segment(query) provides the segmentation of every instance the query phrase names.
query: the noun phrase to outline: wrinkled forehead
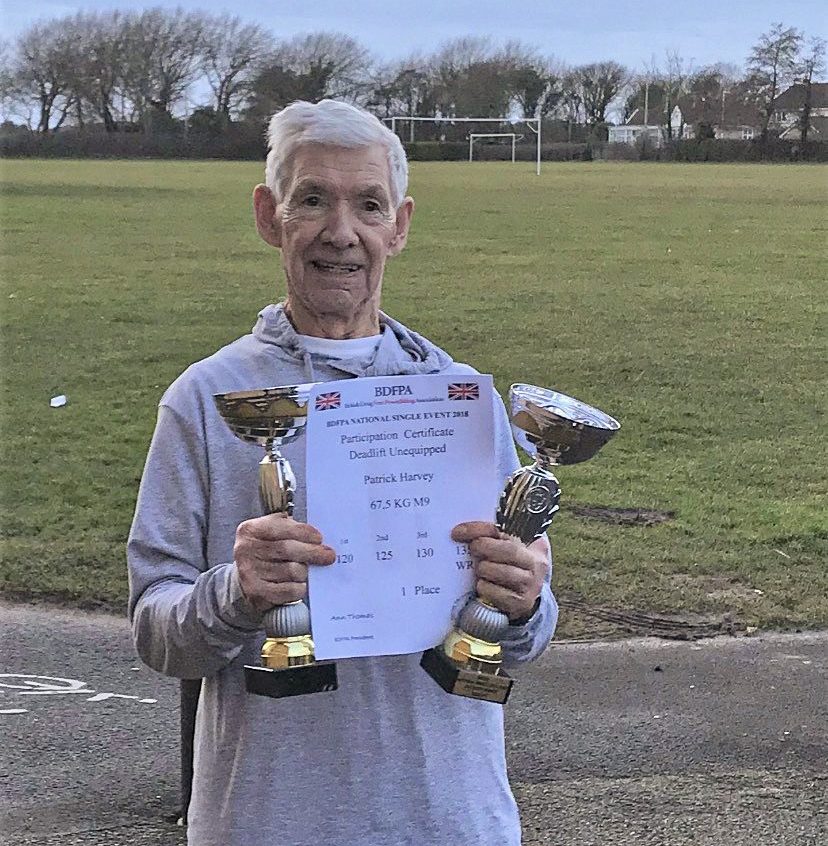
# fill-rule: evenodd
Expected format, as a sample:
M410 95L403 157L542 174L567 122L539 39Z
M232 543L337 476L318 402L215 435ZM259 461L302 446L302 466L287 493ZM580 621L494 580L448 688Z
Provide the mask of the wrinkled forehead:
M346 147L316 142L305 142L297 145L286 161L283 186L283 194L289 194L299 186L310 183L329 186L333 189L351 190L369 186L382 188L390 200L394 195L387 152L381 144L356 147Z

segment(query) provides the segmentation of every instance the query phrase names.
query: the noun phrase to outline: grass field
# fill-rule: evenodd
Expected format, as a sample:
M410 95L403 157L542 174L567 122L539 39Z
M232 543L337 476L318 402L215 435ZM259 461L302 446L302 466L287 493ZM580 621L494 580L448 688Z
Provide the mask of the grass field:
M409 247L386 271L385 309L496 379L501 390L514 380L551 386L599 406L622 421L622 431L595 461L559 472L568 505L654 509L674 516L656 525L617 526L563 511L553 526L558 594L606 607L712 615L729 611L750 625L811 627L828 625L828 532L826 528L826 168L813 166L547 165L539 179L528 165L414 164L411 190L418 204ZM158 399L168 383L188 364L249 330L260 306L280 298L283 286L276 259L257 238L251 223L250 194L262 168L251 163L10 161L2 165L6 264L2 297L2 554L0 592L124 607L126 584L123 548ZM68 394L69 406L52 411L49 398Z

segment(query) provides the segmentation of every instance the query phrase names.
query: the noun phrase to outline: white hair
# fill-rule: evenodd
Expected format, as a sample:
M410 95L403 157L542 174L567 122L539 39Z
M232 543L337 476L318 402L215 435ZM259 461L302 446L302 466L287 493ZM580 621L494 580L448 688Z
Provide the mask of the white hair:
M367 111L344 102L325 99L315 104L297 100L273 115L269 122L267 136L269 152L266 159L265 182L278 201L282 200L291 158L298 146L305 143L318 143L349 148L358 148L378 144L385 148L389 166L393 207L397 209L405 197L408 175L408 166L405 152L398 136Z

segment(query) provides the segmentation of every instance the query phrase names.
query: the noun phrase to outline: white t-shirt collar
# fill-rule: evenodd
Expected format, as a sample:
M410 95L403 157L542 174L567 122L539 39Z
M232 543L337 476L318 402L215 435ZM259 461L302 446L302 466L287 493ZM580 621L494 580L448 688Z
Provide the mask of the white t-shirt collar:
M381 334L351 339L337 340L298 334L303 347L309 354L332 359L366 359L373 356L381 340Z

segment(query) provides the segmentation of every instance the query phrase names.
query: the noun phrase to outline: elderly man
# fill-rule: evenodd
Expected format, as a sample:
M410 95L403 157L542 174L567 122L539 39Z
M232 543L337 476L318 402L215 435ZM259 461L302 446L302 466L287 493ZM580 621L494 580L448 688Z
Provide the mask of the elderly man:
M379 310L385 262L404 248L415 204L406 191L407 165L399 139L369 113L339 102L293 103L270 120L266 183L254 189L256 228L265 242L280 251L288 290L283 304L266 306L251 332L189 368L163 395L129 540L130 612L138 654L155 670L181 678L205 678L196 727L194 783L188 821L190 843L199 846L506 846L520 843L519 819L506 774L501 706L446 694L420 667L418 654L338 661L339 689L332 693L275 700L246 693L242 665L256 662L263 639L262 616L268 608L306 596L308 566L332 566L336 554L314 527L306 523L302 442L285 448L298 476L295 519L257 515L257 451L233 437L213 408L212 394L282 384L384 375L474 372ZM542 652L552 635L558 612L549 587L550 557L545 539L527 547L500 534L492 523L470 522L454 527L452 537L471 546L479 595L508 614L512 625L503 644L505 665L527 662ZM498 468L503 478L517 467L517 460L502 404L498 399L495 425Z

